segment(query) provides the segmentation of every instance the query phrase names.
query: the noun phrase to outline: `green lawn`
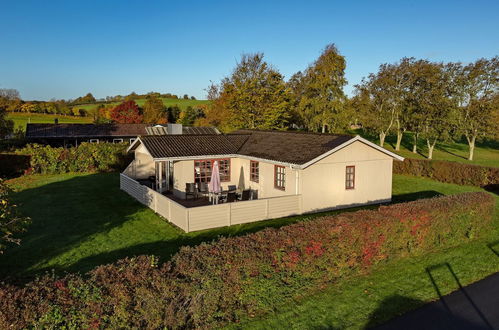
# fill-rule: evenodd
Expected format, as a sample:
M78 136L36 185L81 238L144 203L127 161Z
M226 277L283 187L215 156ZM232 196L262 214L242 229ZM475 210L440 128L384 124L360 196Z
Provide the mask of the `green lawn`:
M13 120L16 128L21 127L24 131L27 123L54 123L54 119L57 118L59 121L59 123L92 123L94 118L88 117L65 116L63 115L39 114L23 113L8 113L7 118Z
M438 142L434 150L433 155L433 160L445 160L485 166L499 167L499 141L487 141L477 142L474 154L474 161L467 161L468 155L468 146L467 141L463 140L458 142ZM405 133L402 143L400 151L395 151L396 137L392 136L387 137L386 142L384 147L389 150L408 158L426 159L428 154L425 140L420 139L418 143L418 153L412 153L412 133ZM377 137L365 137L378 145L379 141ZM359 134L358 130L352 133Z
M215 239L221 235L238 235L271 226L280 226L294 222L312 219L317 216L293 217L186 234L169 224L120 190L117 174L66 174L62 175L39 175L27 176L7 181L17 191L14 197L24 213L32 217L33 223L25 235L21 246L9 249L0 259L0 277L27 278L53 268L57 271L86 271L99 264L112 262L122 257L140 254L157 254L164 262L183 245L194 244ZM402 310L413 308L438 297L425 269L433 267L431 273L443 295L456 289L457 285L447 267L438 265L448 263L464 286L499 270L499 209L496 209L496 227L486 236L469 244L415 258L400 260L377 266L369 275L358 276L329 287L307 298L289 303L265 319L245 320L236 327L261 328L359 328L376 323L393 316ZM439 195L481 190L480 188L439 183L428 179L397 175L394 178L394 201L398 202Z

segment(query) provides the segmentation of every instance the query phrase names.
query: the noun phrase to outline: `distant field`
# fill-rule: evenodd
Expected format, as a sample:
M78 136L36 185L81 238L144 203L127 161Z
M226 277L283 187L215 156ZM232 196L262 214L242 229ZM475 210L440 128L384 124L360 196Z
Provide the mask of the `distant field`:
M202 104L206 104L210 102L209 100L191 100L177 99L165 98L161 98L165 106L172 106L176 105L183 109L187 108L189 106L194 106ZM82 109L89 110L94 108L99 105L97 104L86 104L82 105L78 105L77 107ZM140 106L142 106L146 101L146 99L138 99L134 101ZM108 103L105 105L116 105L120 102L115 102L113 103Z
M6 118L13 120L16 128L21 127L24 131L27 123L54 123L54 119L57 118L60 123L91 123L94 119L90 117L80 117L59 115L43 114L21 113L9 113Z

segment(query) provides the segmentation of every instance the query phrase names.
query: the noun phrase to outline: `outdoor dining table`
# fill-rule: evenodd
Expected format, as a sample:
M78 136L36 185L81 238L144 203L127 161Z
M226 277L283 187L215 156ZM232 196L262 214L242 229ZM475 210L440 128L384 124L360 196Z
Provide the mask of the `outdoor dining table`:
M213 205L218 204L219 204L220 198L221 196L225 196L230 192L236 192L237 197L238 197L243 193L237 190L223 190L218 193L215 193L209 192L208 196L210 203L211 201Z

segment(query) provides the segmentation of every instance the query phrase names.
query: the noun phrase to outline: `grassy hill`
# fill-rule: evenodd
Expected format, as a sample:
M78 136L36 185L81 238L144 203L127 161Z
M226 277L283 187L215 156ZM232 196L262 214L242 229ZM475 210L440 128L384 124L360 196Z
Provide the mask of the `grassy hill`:
M92 123L93 118L89 117L66 116L62 115L40 114L34 113L7 113L7 119L13 120L16 128L21 127L24 131L27 123L54 123L54 119L57 118L60 123Z

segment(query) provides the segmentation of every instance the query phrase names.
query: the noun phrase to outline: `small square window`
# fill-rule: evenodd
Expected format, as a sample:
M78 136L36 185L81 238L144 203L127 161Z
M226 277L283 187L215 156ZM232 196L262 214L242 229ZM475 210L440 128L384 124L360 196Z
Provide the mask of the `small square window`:
M113 139L113 143L123 143L123 139Z
M90 139L89 142L92 143L99 143L99 139Z
M132 143L137 139L135 138L130 138L129 142L130 140L130 144L134 144Z

